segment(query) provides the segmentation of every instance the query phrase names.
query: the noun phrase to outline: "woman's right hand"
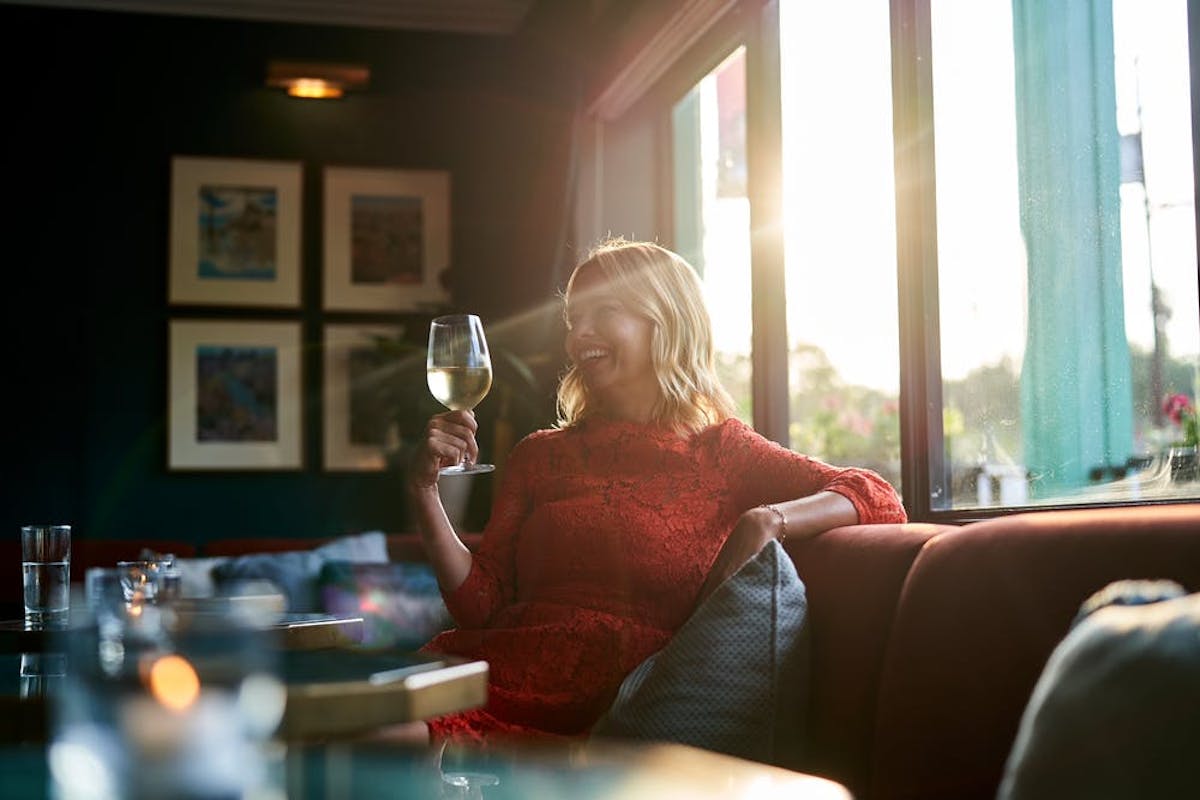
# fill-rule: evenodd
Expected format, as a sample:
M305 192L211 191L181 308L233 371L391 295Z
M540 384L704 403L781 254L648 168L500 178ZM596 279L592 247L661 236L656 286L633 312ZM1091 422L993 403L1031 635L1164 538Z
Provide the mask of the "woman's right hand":
M417 491L436 487L441 468L458 464L464 461L472 463L478 458L478 447L475 436L477 424L473 411L465 410L443 412L432 417L427 423L423 436L412 457L408 474L408 482L411 489Z

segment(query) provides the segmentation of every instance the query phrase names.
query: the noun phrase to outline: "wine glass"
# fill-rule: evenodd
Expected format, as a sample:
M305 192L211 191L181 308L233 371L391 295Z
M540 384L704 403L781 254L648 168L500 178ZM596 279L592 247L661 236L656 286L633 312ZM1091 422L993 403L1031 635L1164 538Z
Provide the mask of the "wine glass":
M478 316L469 314L437 317L431 321L427 365L427 383L432 394L442 405L452 410L471 410L488 394L492 381L492 372L489 352L481 321ZM440 469L441 475L454 475L489 472L495 468L492 464L460 464Z
M448 740L441 742L437 756L437 764L441 780L440 800L485 800L485 787L494 787L501 783L499 775L489 769L489 763L486 751L473 746Z

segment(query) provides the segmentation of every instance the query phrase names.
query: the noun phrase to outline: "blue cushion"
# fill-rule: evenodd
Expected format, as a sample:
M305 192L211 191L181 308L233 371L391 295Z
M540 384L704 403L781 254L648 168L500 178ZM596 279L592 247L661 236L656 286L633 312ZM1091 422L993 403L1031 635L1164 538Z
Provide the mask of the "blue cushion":
M316 613L322 610L317 583L322 566L329 560L353 561L363 563L386 563L388 558L386 537L380 530L341 537L312 550L249 554L230 558L213 566L211 572L216 587L233 581L254 580L267 580L276 585L285 598L288 612Z
M340 561L328 561L323 566L318 582L324 610L328 613L344 616L357 615L364 619L364 631L361 643L367 646L418 648L440 631L453 627L453 621L443 600L434 573L429 565L422 563L363 564Z
M803 711L807 700L810 646L806 593L792 563L778 542L772 542L713 592L664 647L627 675L611 708L592 730L594 736L677 742L767 763L796 763L801 748Z

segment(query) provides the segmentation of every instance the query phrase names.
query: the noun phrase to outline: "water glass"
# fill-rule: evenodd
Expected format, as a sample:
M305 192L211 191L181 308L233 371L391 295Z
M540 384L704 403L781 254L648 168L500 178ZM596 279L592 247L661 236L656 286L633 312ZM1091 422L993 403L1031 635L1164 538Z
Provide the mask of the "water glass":
M66 626L69 610L71 535L71 527L67 525L27 525L22 527L22 557L25 621L29 627L53 627Z
M181 576L175 566L173 555L160 558L127 561L119 561L117 567L122 573L127 601L136 604L169 601L178 597L181 584Z

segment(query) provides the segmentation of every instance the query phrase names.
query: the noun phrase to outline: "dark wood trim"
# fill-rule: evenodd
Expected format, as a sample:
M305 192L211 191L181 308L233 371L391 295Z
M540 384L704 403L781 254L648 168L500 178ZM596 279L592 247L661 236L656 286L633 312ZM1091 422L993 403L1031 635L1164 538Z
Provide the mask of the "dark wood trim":
M762 435L790 448L789 422L788 355L784 240L782 226L782 95L780 67L780 28L778 0L768 0L761 3L747 3L747 138L751 236L753 409L754 426Z
M930 520L932 511L948 502L943 447L937 269L936 216L932 74L929 0L891 0L891 18L896 195L900 389L901 488L908 516L913 520Z
M724 15L721 19L704 33L691 48L684 53L669 70L630 107L625 116L653 115L664 118L669 129L671 108L701 79L718 66L738 47L747 43L747 16L744 5ZM758 6L757 0L753 0L749 5Z
M737 15L738 0L656 0L637 4L628 18L618 44L607 49L611 52L599 74L604 80L589 91L586 106L587 112L605 120L618 119L640 102L641 98L661 83L663 77L676 71L677 65L697 50L696 44L705 39L710 30L727 26L727 18Z
M1198 498L1165 498L1161 499L1140 499L1135 502L1125 501L1073 503L1057 501L1049 501L1041 505L1009 506L998 506L983 508L932 511L920 520L911 520L941 524L964 524L1017 514L1052 511L1115 508L1127 508L1131 506L1159 506L1195 504Z

